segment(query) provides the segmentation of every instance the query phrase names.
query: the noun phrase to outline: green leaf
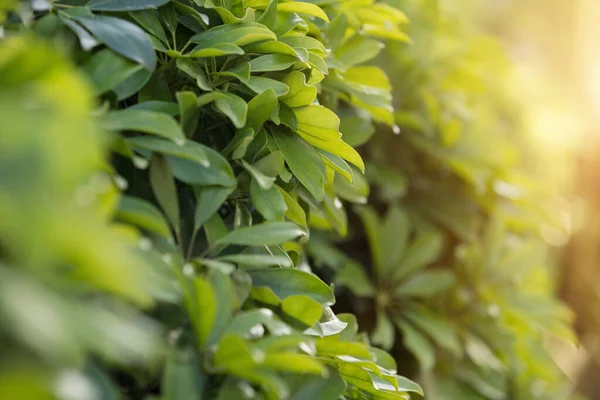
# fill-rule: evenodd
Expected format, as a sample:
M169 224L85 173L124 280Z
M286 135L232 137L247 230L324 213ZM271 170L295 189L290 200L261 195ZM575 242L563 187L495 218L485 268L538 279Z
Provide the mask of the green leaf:
M305 140L312 145L323 150L327 151L344 159L355 165L362 171L364 171L364 163L358 153L351 147L342 141L339 129L340 121L336 114L330 110L322 106L316 105L310 105L305 107L295 108L294 112L298 121L298 126L297 133Z
M205 48L213 47L215 45L225 43L241 46L260 41L271 40L276 40L277 38L275 34L263 25L258 23L246 22L242 23L221 25L210 29L206 31L193 36L190 41L199 45L198 47Z
M218 241L220 244L253 246L274 245L295 239L306 234L306 232L299 228L296 224L288 222L271 222L237 229L229 233Z
M335 341L327 339L322 339L316 338L316 347L319 355L333 356L346 355L370 360L371 356L368 348L366 344L355 342L349 342Z
M117 213L117 217L122 220L126 221L153 232L168 238L171 238L170 230L161 212L153 205L145 201L135 197L123 196L120 201Z
M256 132L260 129L278 107L277 95L273 90L267 89L254 97L253 99L248 102L248 117L246 125L251 128Z
M157 100L152 100L148 101L143 101L129 107L129 109L133 109L146 110L158 112L163 113L169 115L173 117L179 115L179 109L177 104L170 102L163 101Z
M317 94L317 88L312 85L307 85L306 81L306 77L302 72L294 71L285 77L282 82L289 87L289 92L282 97L282 101L291 107L299 107L309 105L315 101Z
M197 103L197 98L194 92L178 92L176 95L179 109L180 121L181 127L184 133L188 138L192 138L196 132L197 127L199 120L199 110L196 105Z
M291 221L296 223L304 228L308 228L307 223L306 214L304 210L296 200L287 192L279 186L275 185L277 189L281 194L285 202L286 206L286 210L284 215Z
M254 286L257 287L265 286L269 288L282 300L290 296L297 295L306 295L322 305L332 305L335 301L332 290L322 281L314 275L300 270L287 269L259 269L246 271L250 274Z
M196 191L197 200L194 221L194 229L198 230L205 222L209 220L211 216L217 212L233 190L229 187L211 186L199 188Z
M249 172L255 182L264 190L268 190L272 187L275 180L275 177L265 175L258 169L248 163L244 160L242 160L242 164L244 168Z
M202 145L196 142L190 141L185 141L183 145L176 144L170 141L154 137L142 136L127 139L127 142L131 144L134 148L148 150L164 155L176 157L183 159L192 161L204 167L210 167L211 164L207 149Z
M375 290L371 283L369 278L361 265L353 261L349 261L337 272L335 282L340 285L348 287L352 292L359 296L370 297L375 294Z
M304 14L322 19L326 22L329 22L327 15L320 7L314 4L307 2L295 1L297 2L279 3L278 6L277 11L282 12L286 12Z
M388 350L391 349L395 341L395 331L394 326L387 316L383 310L378 310L377 315L376 327L375 327L372 338L374 343L378 344L384 349Z
M159 39L163 45L167 45L168 41L164 30L159 19L157 11L152 10L142 10L144 11L131 12L129 15L141 26L147 31L155 37Z
M283 312L306 325L311 326L318 322L323 312L323 306L308 296L302 295L294 295L286 298L281 302L281 307Z
M332 371L326 379L300 375L297 375L292 378L292 386L291 395L289 400L312 400L316 399L321 400L339 400L346 389L346 384L337 373Z
M350 67L356 65L369 61L377 56L381 51L385 47L383 43L377 40L365 38L363 35L356 35L355 36L343 44L335 53L336 58L342 62L346 67Z
M259 324L266 324L274 318L273 312L269 309L261 308L263 309L256 309L242 312L235 316L228 325L225 332L225 335L229 333L235 334L243 337L247 337L253 327Z
M250 64L247 62L243 62L230 69L216 72L212 73L212 75L217 76L230 76L236 78L242 82L247 82L250 78Z
M400 297L407 297L411 296L418 297L430 297L440 293L452 286L455 281L454 274L450 271L427 271L416 274L396 288L393 295Z
M182 145L185 143L185 136L180 127L174 119L168 115L161 113L147 110L133 109L124 109L126 110L111 111L102 117L100 121L101 125L104 129L115 131L136 131L151 134L165 138Z
M269 221L281 221L287 209L286 203L280 192L273 186L267 189L263 189L256 179L252 179L250 187L251 198L253 203L256 208L265 219Z
M420 306L418 309L405 312L405 317L407 318L414 324L425 332L442 348L446 350L456 357L461 357L463 353L463 349L459 340L454 331L452 324L442 316L439 316L428 310Z
M147 69L153 71L156 61L156 57L152 43L144 31L136 25L124 20L118 18L100 15L95 15L92 17L72 17L76 20L92 33L95 37L117 53L142 65Z
M210 337L207 343L209 345L216 344L226 327L230 319L234 309L235 295L231 281L229 276L218 270L209 270L208 278L214 290L215 297L217 300L217 309L216 318L214 322Z
M117 87L139 71L143 69L143 67L128 60L118 55L110 49L103 49L93 54L83 65L83 70L86 72L94 87L94 94L99 95L104 93Z
M94 11L131 11L157 8L167 3L170 0L91 0L86 5L86 7Z
M72 30L77 36L79 40L81 46L83 50L88 51L100 44L89 32L77 23L71 20L67 17L63 15L59 11L60 20Z
M407 214L397 207L392 206L387 213L381 227L381 249L382 255L380 276L387 276L392 275L400 262L404 254L409 236L410 230L409 220Z
M173 354L168 359L165 365L161 385L163 400L202 400L202 395L204 378L197 359L190 354L181 355Z
M117 100L120 101L124 100L130 97L136 93L142 88L144 87L151 77L151 72L147 70L140 67L140 69L126 79L113 89L117 96Z
M154 155L151 160L149 173L151 186L154 194L159 204L176 232L179 232L179 220L180 218L177 190L170 167L166 159L160 155Z
M414 240L408 248L400 264L395 270L392 278L397 281L426 267L438 258L442 249L443 244L443 240L441 236L438 232L428 232L420 235Z
M250 68L252 72L261 72L278 71L286 69L293 65L297 61L297 57L281 54L268 54L252 59L250 62Z
M267 368L271 368L277 371L299 374L326 375L327 371L324 365L312 357L308 355L289 353L275 353L267 352L264 360L260 365Z
M242 48L232 43L216 43L208 47L201 45L194 47L190 52L185 54L186 57L197 58L209 58L227 55L242 55L245 53Z
M213 90L212 86L205 73L201 65L194 60L183 58L178 58L176 62L177 68L179 69L192 78L196 83L199 88L206 91L211 91ZM195 93L191 92L179 92L182 93L193 93L195 97Z
M199 186L220 186L233 188L237 185L237 181L229 164L223 156L214 150L195 142L186 142L193 143L194 147L202 148L208 159L209 167L181 158L168 157L174 176L178 179L189 184Z
M278 0L270 0L266 8L263 13L260 17L257 22L262 24L268 28L273 29L276 21L277 15L277 10Z
M303 48L293 48L287 44L279 41L270 41L252 45L248 50L249 53L268 54L281 54L290 56L298 58L302 62L307 62L309 56L307 50Z
M247 86L253 91L259 94L269 90L274 91L277 97L285 95L289 90L288 86L276 80L264 77L256 76L251 76L248 81L243 83Z
M351 168L343 159L324 150L318 149L318 151L327 166L334 170L343 177L348 183L352 185L354 180L353 172Z
M292 267L293 265L291 261L288 257L281 256L277 256L266 254L235 254L220 256L218 260L239 264L250 266L259 267L268 267L278 265L285 267Z
M195 303L195 308L189 311L192 316L192 318L196 320L196 333L198 337L198 344L203 347L208 341L214 326L217 315L218 301L217 294L208 280L200 277L195 277L193 283L194 283Z
M247 103L241 98L230 93L222 92L222 96L215 100L215 104L216 108L228 117L234 125L235 127L240 129L244 127L246 123L248 107Z
M324 163L316 151L308 145L296 135L292 133L282 132L274 132L273 137L276 144L283 154L287 164L291 171L302 184L318 201L322 201L324 197L325 167Z
M397 325L403 335L403 342L406 347L417 359L422 369L427 371L434 367L436 360L435 351L432 345L426 337L421 333L409 324L405 322L399 321Z

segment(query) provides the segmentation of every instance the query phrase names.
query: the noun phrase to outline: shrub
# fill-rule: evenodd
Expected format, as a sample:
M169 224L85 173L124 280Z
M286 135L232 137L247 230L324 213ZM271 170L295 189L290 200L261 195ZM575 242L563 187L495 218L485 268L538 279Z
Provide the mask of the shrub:
M513 199L520 149L510 141L514 120L505 121L506 109L487 80L471 72L486 71L488 65L455 26L434 23L435 11L424 2L228 0L66 0L2 3L4 37L0 42L0 106L5 127L0 132L0 398L131 399L405 399L423 396L421 387L404 376L421 381L431 399L565 398L567 390L540 343L546 330L569 337L568 314L553 298L546 268L547 249L532 232L539 220L520 221L536 200L527 194ZM440 27L452 46L432 40ZM338 294L337 310L347 308L357 315L332 310ZM401 10L410 11L413 28Z

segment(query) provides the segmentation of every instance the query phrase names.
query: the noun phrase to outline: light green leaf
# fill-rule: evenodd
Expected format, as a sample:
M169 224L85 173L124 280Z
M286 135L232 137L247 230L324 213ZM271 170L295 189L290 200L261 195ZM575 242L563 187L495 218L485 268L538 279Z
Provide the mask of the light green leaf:
M264 77L256 76L251 76L247 82L243 83L255 92L260 94L265 91L270 90L274 91L277 97L285 95L289 92L289 87L283 83L276 80Z
M398 281L403 278L424 268L430 264L438 258L442 249L443 244L443 240L441 236L438 232L428 232L420 235L414 240L408 248L398 267L396 268L392 277L394 281Z
M289 353L269 353L266 354L264 361L260 365L267 368L271 368L277 371L301 374L326 375L327 371L324 365L312 357L308 355Z
M230 319L233 312L235 301L235 293L229 276L218 270L214 269L209 271L208 278L214 291L215 297L217 300L216 310L217 308L216 316L207 345L212 345L218 342Z
M427 271L416 274L396 288L394 292L394 296L405 297L413 296L416 297L429 297L440 293L449 288L455 281L454 274L450 271Z
M185 136L180 127L174 119L168 115L152 111L136 109L124 109L126 110L111 111L102 117L100 121L101 126L105 129L115 131L136 131L156 135L170 140L178 144L185 144Z
M310 3L306 2L296 1L295 2L279 3L278 6L277 11L282 12L286 12L304 14L322 19L326 22L329 22L327 15L320 7L315 4Z
M288 222L271 222L237 229L227 234L218 241L219 244L240 245L252 246L275 245L298 238L298 237L306 235L306 232L299 228L296 224Z
M195 303L195 309L189 311L196 314L192 316L196 321L196 333L198 337L198 342L200 346L204 346L208 341L214 326L217 316L218 300L217 295L210 282L206 279L199 277L195 277L193 283L194 283Z
M297 61L297 57L281 54L268 54L252 59L250 62L250 67L252 72L261 72L278 71L286 69L293 65Z
M335 300L331 288L314 275L307 272L289 268L281 269L259 269L246 271L250 274L254 286L257 287L265 286L269 288L282 300L290 296L297 295L305 295L323 305L332 305ZM282 225L287 223L278 223Z
M423 307L419 307L418 309L405 312L405 317L409 319L412 323L424 331L442 348L446 350L456 357L461 357L463 353L463 349L459 340L454 331L452 324L442 316L439 316L428 310Z
M307 228L306 214L304 210L296 200L287 192L279 186L275 185L277 189L281 194L285 202L287 208L284 215L290 220L305 228Z
M309 146L296 135L285 132L274 132L273 137L276 144L283 154L287 164L291 171L302 184L318 201L322 201L324 197L325 167L324 163L316 151Z
M243 23L229 24L217 26L206 31L193 36L190 41L196 43L202 48L212 47L217 44L227 43L242 46L259 41L272 40L278 39L275 34L263 25L258 23L245 22Z
M434 367L436 360L435 351L432 345L425 336L407 322L397 321L397 325L403 335L403 342L406 347L416 358L419 362L422 369L426 371Z
M186 57L195 58L209 58L227 55L242 55L245 53L242 48L232 43L216 43L208 47L201 45L196 46L189 52L185 54Z
M170 230L161 212L153 205L145 201L135 197L123 196L120 202L117 213L118 218L168 238L171 238Z
M310 297L303 295L293 295L284 299L281 304L282 310L288 315L308 326L311 326L318 322L323 312L323 308L320 303L319 303Z
M268 89L261 92L248 102L248 117L246 125L251 128L256 132L260 129L278 107L277 95L272 89Z
M268 254L243 254L234 254L221 256L217 259L223 261L250 266L259 267L268 267L278 265L285 267L292 267L293 265L291 261L288 257L272 255Z
M305 76L302 72L294 71L285 77L282 82L290 88L288 93L282 97L282 101L291 107L299 107L309 105L316 99L317 93L317 88L312 85L307 85Z

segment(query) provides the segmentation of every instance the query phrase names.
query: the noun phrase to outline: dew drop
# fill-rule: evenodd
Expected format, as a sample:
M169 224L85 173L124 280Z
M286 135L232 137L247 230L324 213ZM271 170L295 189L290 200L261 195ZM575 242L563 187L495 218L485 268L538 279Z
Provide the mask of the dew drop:
M114 177L114 181L117 187L121 190L126 190L128 187L128 183L126 179L121 176L118 175Z
M133 161L134 166L139 169L143 170L147 168L149 164L148 160L145 159L141 157L134 156Z
M392 128L393 132L395 135L399 135L401 132L401 128L397 125L393 125Z
M195 269L193 265L189 263L186 263L183 267L183 274L189 277L193 276L195 273Z

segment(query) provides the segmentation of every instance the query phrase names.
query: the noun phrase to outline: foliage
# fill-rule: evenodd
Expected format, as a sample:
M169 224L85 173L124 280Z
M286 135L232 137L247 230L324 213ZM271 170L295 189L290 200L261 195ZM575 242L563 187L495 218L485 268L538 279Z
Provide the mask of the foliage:
M301 245L307 240L309 223L335 227L341 234L347 230L345 213L337 197L336 176L352 184L365 168L360 155L341 138L337 99L345 99L344 116L351 119L360 113L391 122L391 87L382 69L359 65L377 56L385 40L407 40L401 28L406 16L385 4L369 2L329 2L322 7L308 2L246 1L90 0L15 4L5 20L5 38L1 43L2 89L0 103L9 129L0 136L2 152L1 206L2 214L2 343L11 351L2 355L1 398L159 398L163 400L213 398L300 399L409 398L409 393L422 393L418 385L396 374L396 363L388 354L371 346L351 314L333 314L333 290L311 271Z
M517 138L518 126L490 72L500 76L505 65L501 51L488 38L467 39L460 27L442 18L433 1L314 0L308 1L246 0L45 0L0 3L4 36L0 41L0 109L8 128L0 130L0 398L294 399L420 399L422 388L402 375L421 381L429 399L565 399L569 389L541 344L548 331L570 339L568 312L552 297L548 250L534 230L547 212L538 205Z
M387 68L394 86L395 120L403 133L396 136L383 126L365 148L373 207L360 207L355 210L361 221L344 241L329 235L316 236L308 247L319 264L335 271L335 281L355 295L348 300L360 319L371 317L371 339L391 352L395 357L405 359L410 352L417 363L409 370L420 377L428 399L568 399L571 387L546 350L545 339L552 335L574 342L569 326L571 315L554 297L549 246L537 235L541 223L553 223L527 167L527 157L535 157L519 137L519 123L501 87L508 65L500 46L493 39L468 30L427 1L390 1L407 12L411 20L409 35L420 45L409 48L391 45L379 60ZM370 260L362 255L370 249Z

